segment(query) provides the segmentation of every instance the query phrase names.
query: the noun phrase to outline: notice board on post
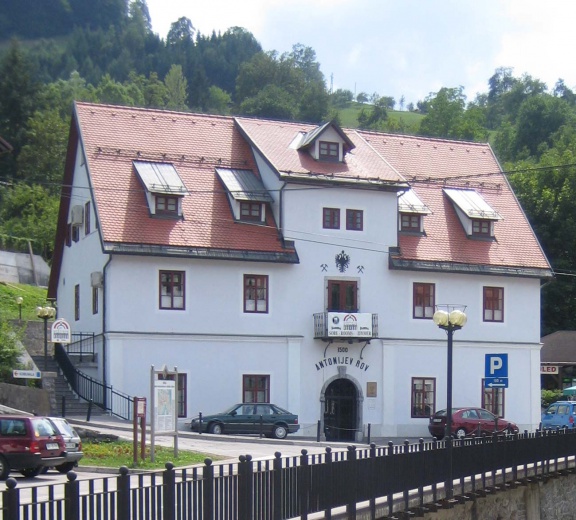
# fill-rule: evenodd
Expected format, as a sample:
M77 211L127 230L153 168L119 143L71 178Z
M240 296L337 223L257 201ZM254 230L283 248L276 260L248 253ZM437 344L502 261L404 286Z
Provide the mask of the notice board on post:
M178 434L177 411L177 400L178 390L177 386L178 374L176 366L173 371L168 370L166 366L157 371L152 364L151 369L150 393L151 399L151 415L150 419L151 429L151 461L154 461L155 444L155 440L156 435L170 436L174 437L174 456L178 457Z

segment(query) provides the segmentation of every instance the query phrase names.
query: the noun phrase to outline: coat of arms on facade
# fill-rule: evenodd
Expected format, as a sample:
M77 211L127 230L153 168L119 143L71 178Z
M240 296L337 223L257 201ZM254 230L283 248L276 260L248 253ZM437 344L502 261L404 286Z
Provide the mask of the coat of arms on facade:
M336 266L341 273L345 272L349 266L350 262L350 258L348 254L347 255L343 249L342 252L336 255L335 260Z

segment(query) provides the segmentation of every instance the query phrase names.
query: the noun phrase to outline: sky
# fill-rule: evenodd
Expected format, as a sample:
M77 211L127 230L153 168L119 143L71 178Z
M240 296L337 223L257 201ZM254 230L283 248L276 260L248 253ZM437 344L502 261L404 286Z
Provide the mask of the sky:
M329 89L347 89L356 94L362 92L394 97L398 102L403 95L406 104L415 103L443 87L463 87L468 100L473 101L477 93L487 93L489 79L498 67L512 67L515 78L527 74L544 82L551 90L560 77L570 89L576 90L576 67L571 57L576 47L576 1L568 0L442 0L147 0L154 33L165 39L172 23L184 16L190 19L196 31L206 35L238 26L250 31L265 51L290 52L294 44L302 44L314 50Z

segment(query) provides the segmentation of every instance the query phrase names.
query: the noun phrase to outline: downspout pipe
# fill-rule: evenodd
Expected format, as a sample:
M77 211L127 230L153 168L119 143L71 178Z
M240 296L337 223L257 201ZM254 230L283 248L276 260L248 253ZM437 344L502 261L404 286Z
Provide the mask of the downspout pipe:
M107 388L107 338L106 334L107 330L107 308L106 304L107 300L107 271L112 259L112 255L110 254L108 259L103 268L103 280L102 303L102 336L103 340L102 347L102 380L104 387L104 393L103 398L105 410L108 408L106 386Z

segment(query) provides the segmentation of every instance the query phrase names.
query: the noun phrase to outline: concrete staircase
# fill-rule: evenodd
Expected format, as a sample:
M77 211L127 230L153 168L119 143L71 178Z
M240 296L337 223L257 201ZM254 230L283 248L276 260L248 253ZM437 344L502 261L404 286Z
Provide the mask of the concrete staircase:
M22 339L23 345L39 370L46 372L56 374L52 385L46 389L50 392L51 414L59 416L87 417L89 410L89 404L85 400L81 399L71 390L70 386L53 358L53 347L51 343L48 343L48 354L46 358L47 364L46 371L44 365L45 361L44 354L44 322L28 322L24 336ZM90 412L91 416L98 416L104 413L99 407L92 405Z

